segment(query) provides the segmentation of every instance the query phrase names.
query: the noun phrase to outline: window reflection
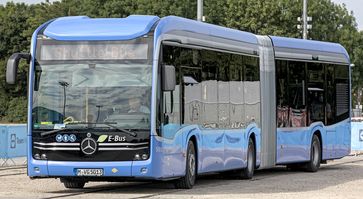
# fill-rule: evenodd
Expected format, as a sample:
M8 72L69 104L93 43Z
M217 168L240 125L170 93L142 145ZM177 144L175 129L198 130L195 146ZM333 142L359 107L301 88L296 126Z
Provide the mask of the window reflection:
M336 65L320 63L276 60L276 87L277 109L277 128L288 127L301 127L308 126L315 122L322 122L326 125L330 125L343 120L349 117L349 66Z
M190 49L178 47L164 46L163 51L164 62L169 64L169 57L173 57L176 70L180 71L180 75L183 87L182 87L180 95L183 111L180 113L181 117L181 124L199 124L202 128L211 129L220 128L218 129L244 128L251 123L260 123L260 100L259 61L257 57L220 52L209 50Z
M47 125L62 124L66 122L114 122L120 126L132 128L149 128L151 85L151 65L131 64L94 64L60 64L48 65L42 64L37 67L42 71L39 80L39 89L34 91L33 106L33 123L39 125Z

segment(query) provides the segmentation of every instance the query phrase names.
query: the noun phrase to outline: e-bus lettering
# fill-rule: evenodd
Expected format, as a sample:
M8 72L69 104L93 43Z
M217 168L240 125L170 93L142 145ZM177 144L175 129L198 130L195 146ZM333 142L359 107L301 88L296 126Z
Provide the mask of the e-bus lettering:
M125 142L126 141L126 137L124 136L113 135L115 136L111 135L109 135L108 138L108 142Z

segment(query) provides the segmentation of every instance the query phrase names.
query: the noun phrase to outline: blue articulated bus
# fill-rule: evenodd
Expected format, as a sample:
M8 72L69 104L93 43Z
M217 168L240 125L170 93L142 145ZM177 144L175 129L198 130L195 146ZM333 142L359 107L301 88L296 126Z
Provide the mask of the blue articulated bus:
M84 16L58 18L41 25L33 34L30 53L14 53L7 63L7 83L14 84L20 58L30 62L29 74L28 119L28 175L32 178L59 178L67 188L81 188L89 181L161 180L173 180L177 188L192 188L198 175L217 172L234 174L247 179L252 178L255 169L271 168L277 165L300 166L311 172L317 171L321 163L346 156L350 153L350 60L346 51L340 44L271 36L262 36L173 16L163 17L134 15L126 18L91 18Z

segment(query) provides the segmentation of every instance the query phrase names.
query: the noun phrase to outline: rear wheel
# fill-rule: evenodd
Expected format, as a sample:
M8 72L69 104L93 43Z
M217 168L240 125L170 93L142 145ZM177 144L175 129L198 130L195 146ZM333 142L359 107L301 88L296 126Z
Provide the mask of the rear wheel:
M84 181L78 181L80 180L74 181L70 179L62 178L61 177L61 182L64 184L65 188L72 189L82 189L85 185L86 182Z
M319 169L321 160L321 148L320 141L318 137L319 136L314 135L313 138L311 146L310 160L306 165L306 171L312 172L316 172Z
M194 186L196 178L196 160L196 155L194 143L191 141L189 141L188 144L187 152L186 165L186 172L185 176L175 182L175 187L179 189L190 189Z
M250 137L249 141L247 155L247 167L242 170L240 174L240 177L243 179L251 179L253 177L255 166L255 149L253 140Z

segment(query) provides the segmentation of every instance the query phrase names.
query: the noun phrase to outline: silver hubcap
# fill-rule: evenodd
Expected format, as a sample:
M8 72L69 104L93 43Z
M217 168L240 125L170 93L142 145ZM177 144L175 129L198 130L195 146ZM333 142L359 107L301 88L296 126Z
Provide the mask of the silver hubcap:
M318 160L319 162L318 158L319 160L318 156L319 158L319 152L318 147L316 143L317 142L314 142L313 149L313 158L312 156L314 165L318 165Z
M189 170L190 178L192 179L194 177L195 171L195 157L193 153L190 153L189 156Z
M247 161L248 166L248 170L251 171L253 166L253 158L252 151L253 150L249 149L248 154L248 163Z

